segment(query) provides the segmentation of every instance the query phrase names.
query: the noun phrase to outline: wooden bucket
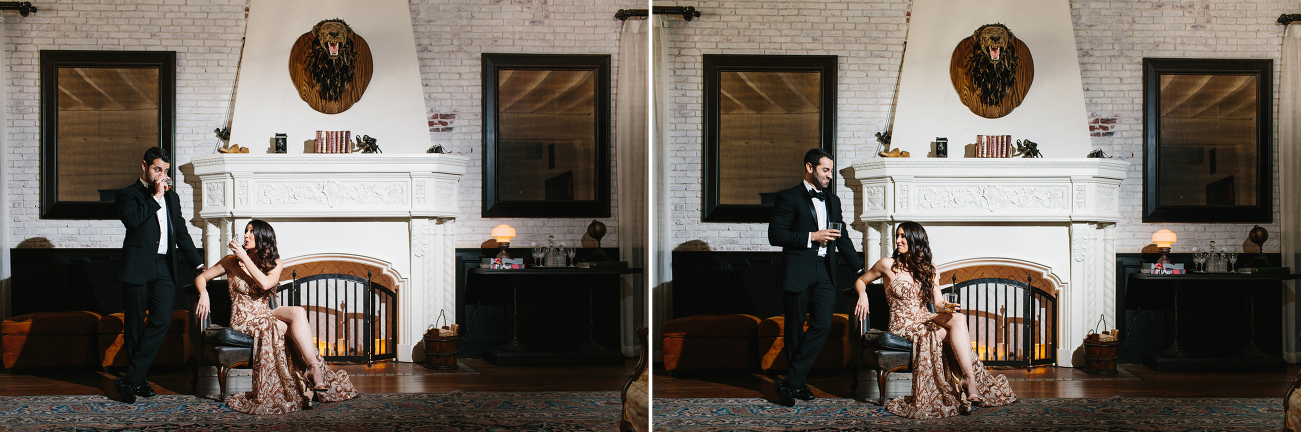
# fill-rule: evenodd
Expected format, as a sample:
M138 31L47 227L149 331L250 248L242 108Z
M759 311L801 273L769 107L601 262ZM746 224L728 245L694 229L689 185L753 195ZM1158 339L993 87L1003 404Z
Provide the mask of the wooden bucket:
M457 352L460 335L448 337L428 337L424 338L425 351L426 356L424 366L431 369L442 370L453 370L458 368L457 359Z
M439 336L439 321L446 325L447 319L441 310L440 315L430 327L423 338L426 356L424 366L431 369L440 370L453 370L458 368L457 359L457 352L460 335L444 336Z
M1119 340L1108 342L1091 342L1086 339L1084 343L1084 349L1086 364L1083 371L1090 374L1118 374L1116 360L1118 356L1118 351L1120 344Z

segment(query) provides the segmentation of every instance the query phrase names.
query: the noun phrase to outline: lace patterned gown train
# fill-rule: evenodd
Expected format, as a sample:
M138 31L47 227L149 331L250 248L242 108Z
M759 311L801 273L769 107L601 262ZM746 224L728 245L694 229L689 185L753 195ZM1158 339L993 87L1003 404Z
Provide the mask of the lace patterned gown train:
M886 405L887 410L897 415L912 418L941 418L959 414L959 408L964 402L965 386L960 383L962 372L954 357L945 353L945 342L937 332L943 327L931 320L937 315L927 310L920 287L908 272L893 272L893 278L886 290L890 313L889 331L913 342L912 379L912 394L891 399ZM1006 376L992 375L972 351L972 368L976 381L976 398L982 399L985 406L998 406L1014 402L1018 400L1010 388Z
M252 414L283 414L309 408L313 397L322 402L344 401L358 395L345 371L334 371L322 362L328 390L312 391L303 372L307 365L303 364L294 347L287 347L285 334L279 332L276 325L278 319L273 315L268 302L275 290L251 290L247 274L238 275L228 274L232 307L231 328L253 337L253 355L250 364L252 371L253 391L234 394L226 398L226 404L236 411ZM315 361L322 361L320 354L314 351Z

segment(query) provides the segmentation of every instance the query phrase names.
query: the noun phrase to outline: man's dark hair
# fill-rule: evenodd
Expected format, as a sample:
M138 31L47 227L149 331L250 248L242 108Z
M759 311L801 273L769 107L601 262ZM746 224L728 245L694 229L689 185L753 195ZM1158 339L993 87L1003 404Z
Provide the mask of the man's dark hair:
M155 159L161 159L165 163L171 163L170 158L166 151L160 147L151 147L143 154L143 160L147 166L152 165Z
M825 157L834 161L834 159L831 154L820 148L812 148L804 155L804 162L815 167L819 165L821 158Z

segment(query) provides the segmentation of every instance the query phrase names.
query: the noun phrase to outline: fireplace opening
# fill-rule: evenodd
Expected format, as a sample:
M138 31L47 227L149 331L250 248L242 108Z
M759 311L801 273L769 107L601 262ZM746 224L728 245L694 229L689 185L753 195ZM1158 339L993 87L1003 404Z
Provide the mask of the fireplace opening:
M1058 320L1055 295L1035 286L1033 276L1027 275L1025 281L1002 278L980 278L957 282L957 275L951 275L952 284L942 288L943 293L958 293L958 303L963 306L973 349L981 361L990 366L1016 366L1025 367L1056 363L1057 329Z
M366 278L346 274L326 273L298 278L296 270L291 273L292 282L281 286L277 293L276 304L302 307L306 310L314 335L314 343L326 362L367 362L395 359L397 351L397 298L393 290L374 281L369 270Z

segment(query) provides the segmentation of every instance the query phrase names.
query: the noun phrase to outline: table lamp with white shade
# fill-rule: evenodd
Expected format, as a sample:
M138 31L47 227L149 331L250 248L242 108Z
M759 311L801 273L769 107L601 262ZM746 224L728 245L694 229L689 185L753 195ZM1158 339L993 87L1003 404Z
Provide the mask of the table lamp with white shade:
M511 239L516 236L516 232L514 228L505 224L500 224L492 229L491 235L497 242L500 251L496 258L504 260L512 258L507 251Z
M1177 242L1177 235L1171 231L1166 229L1162 229L1153 234L1152 240L1157 246L1161 256L1157 261L1157 263L1167 264L1171 263L1167 255L1170 251L1173 243Z

